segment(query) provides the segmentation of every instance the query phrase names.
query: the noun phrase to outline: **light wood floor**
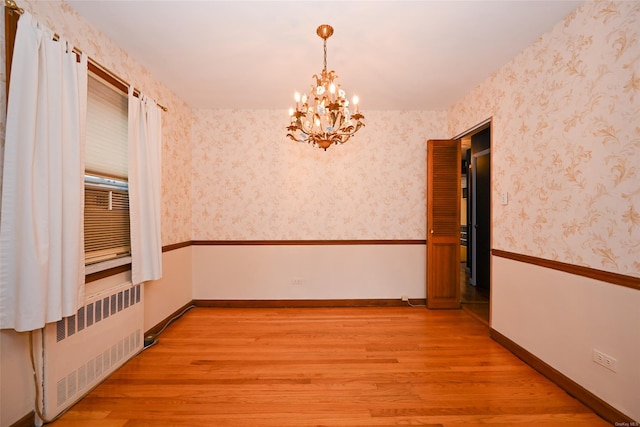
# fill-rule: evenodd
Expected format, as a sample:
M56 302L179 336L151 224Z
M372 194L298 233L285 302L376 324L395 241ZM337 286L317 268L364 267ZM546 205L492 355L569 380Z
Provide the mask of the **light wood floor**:
M127 426L252 426L368 426L424 425L431 426L608 426L606 422L489 338L487 328L463 310L432 311L419 307L387 307L379 308L236 309L195 308L170 326L160 337L159 343L134 358L67 412L54 426Z

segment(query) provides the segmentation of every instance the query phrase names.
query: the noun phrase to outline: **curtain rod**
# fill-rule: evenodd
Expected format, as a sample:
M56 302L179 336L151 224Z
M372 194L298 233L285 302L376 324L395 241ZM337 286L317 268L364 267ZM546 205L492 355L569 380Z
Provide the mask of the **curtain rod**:
M130 84L116 74L99 63L92 58L88 57L89 62L114 79L126 86L131 86ZM20 8L15 2L15 0L4 0L4 5L8 8L14 11L19 14L24 14L24 9ZM168 108L158 103L155 104L164 111L168 111ZM79 55L82 54L82 51L76 47L74 47L74 52ZM140 90L139 90L134 87L134 92L137 96L141 94ZM59 35L56 34L55 37L59 39Z

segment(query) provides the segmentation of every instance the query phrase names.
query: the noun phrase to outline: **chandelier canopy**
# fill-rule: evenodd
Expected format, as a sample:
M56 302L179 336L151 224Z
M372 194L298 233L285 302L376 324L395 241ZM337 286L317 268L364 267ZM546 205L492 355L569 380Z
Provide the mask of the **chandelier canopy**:
M327 71L327 40L333 33L333 28L327 24L318 26L316 33L323 39L324 47L324 67L320 76L313 75L314 82L308 94L295 93L295 108L290 109L290 123L287 136L293 140L299 142L308 143L325 150L333 144L342 144L348 141L364 124L364 116L359 112L358 97L354 96L352 100L353 111L345 92L336 81L337 77L335 71Z

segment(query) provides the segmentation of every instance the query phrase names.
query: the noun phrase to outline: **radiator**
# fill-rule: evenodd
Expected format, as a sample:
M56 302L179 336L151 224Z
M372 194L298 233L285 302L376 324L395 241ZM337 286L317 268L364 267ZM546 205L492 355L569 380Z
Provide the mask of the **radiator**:
M109 375L141 350L143 346L143 293L141 285L134 286L128 282L88 298L86 304L78 310L75 315L45 326L42 345L42 389L43 415L45 419L52 419L76 402Z

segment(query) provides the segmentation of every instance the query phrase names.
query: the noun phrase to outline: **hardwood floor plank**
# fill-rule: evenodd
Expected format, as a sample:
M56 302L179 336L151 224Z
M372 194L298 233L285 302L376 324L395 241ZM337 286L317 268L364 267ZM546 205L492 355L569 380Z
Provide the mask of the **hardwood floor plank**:
M487 327L463 311L434 311L413 307L297 308L283 309L195 308L167 328L159 342L127 363L55 422L54 427L96 426L103 427L174 426L259 427L312 426L377 427L403 425L442 426L446 427L482 425L507 426L549 426L570 425L607 426L606 422L491 339Z

